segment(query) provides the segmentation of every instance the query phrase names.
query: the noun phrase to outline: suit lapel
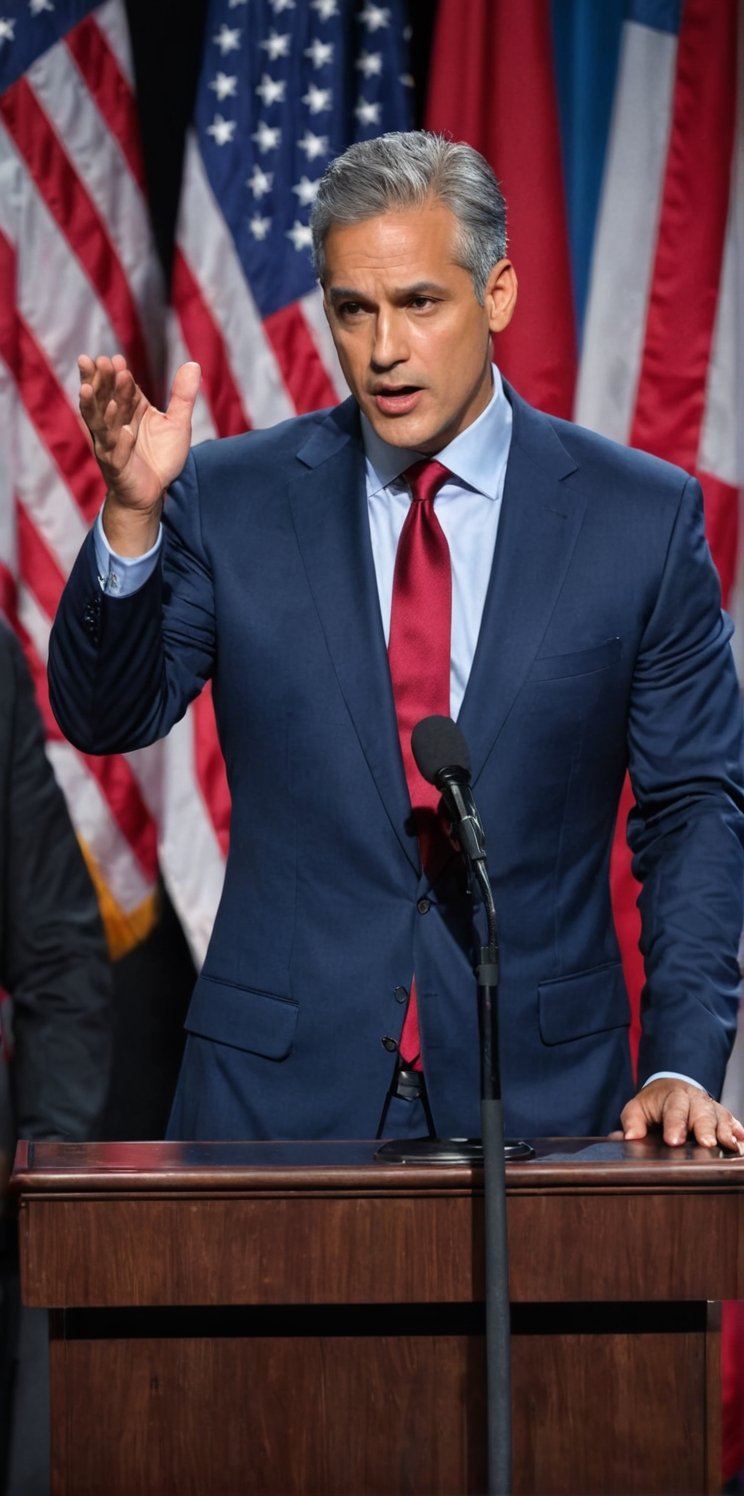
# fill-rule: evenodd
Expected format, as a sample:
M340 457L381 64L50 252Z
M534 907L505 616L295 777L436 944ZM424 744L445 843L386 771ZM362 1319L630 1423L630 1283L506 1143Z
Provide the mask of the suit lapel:
M410 814L372 556L365 499L363 454L355 404L349 400L326 418L298 451L298 474L289 484L289 498L298 544L338 682L385 809L411 865L418 868L417 840L403 830ZM577 467L549 420L506 389L515 415L496 549L473 666L458 720L470 747L474 783L489 756L541 644L566 573L583 519L586 498L565 480Z
M346 402L316 429L297 455L302 468L290 484L289 498L298 545L339 685L387 814L410 863L418 868L418 847L415 837L403 831L411 811L398 740L397 726L371 548L365 490L363 452L354 402Z
M494 560L474 661L458 720L470 748L474 783L495 743L540 646L558 597L582 522L586 498L563 480L577 467L549 420L523 403L512 391L507 391L515 416Z

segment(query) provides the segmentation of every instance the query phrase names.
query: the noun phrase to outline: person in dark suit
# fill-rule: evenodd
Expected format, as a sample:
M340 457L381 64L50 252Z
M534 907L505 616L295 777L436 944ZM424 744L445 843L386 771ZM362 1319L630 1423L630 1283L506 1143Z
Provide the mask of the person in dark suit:
M65 733L90 752L132 748L165 734L210 676L234 805L224 894L187 1020L188 1040L169 1129L173 1137L363 1137L420 1131L423 1114L441 1135L478 1133L478 1044L472 966L474 912L455 856L422 872L419 812L387 649L400 605L399 561L414 485L410 464L435 456L446 471L433 505L451 569L450 707L470 745L475 796L486 828L500 933L502 1066L506 1129L516 1134L601 1134L619 1126L630 1139L659 1124L667 1141L741 1146L744 1129L717 1101L736 1021L742 870L739 697L717 582L704 539L699 485L684 472L532 410L502 382L490 348L515 311L516 275L506 253L504 202L489 166L472 149L418 131L357 145L329 166L313 212L315 255L331 332L353 397L338 408L187 452L198 366L181 368L165 415L151 407L120 357L80 360L81 402L108 489L103 516L74 567L54 629L50 657L52 704ZM626 996L608 894L609 851L626 767L637 795L629 833L640 880L647 979L638 1094L633 1096ZM440 603L418 611L432 635L441 633Z
M5 1041L12 1054L8 1075L14 1127L19 1137L85 1140L101 1118L108 1080L111 1034L111 974L96 897L62 795L45 752L43 729L28 670L15 634L0 620L0 972L0 982L11 1000L0 1008L7 1029Z
M4 1049L0 1058L0 1102L4 1182L11 1164L15 1138L84 1140L95 1134L103 1111L108 1082L111 1035L111 974L96 898L62 795L45 752L43 729L28 670L15 634L0 620L0 983L6 992L0 1010ZM20 1307L16 1223L10 1201L0 1200L0 1486L12 1492L49 1488L47 1313ZM2 1482L8 1460L7 1488Z

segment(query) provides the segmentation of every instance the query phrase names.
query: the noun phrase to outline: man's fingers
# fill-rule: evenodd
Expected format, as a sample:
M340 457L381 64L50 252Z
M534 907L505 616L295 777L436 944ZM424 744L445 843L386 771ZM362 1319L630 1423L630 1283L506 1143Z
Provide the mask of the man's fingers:
M169 404L166 413L169 419L180 425L190 424L195 403L201 380L201 369L197 362L187 362L180 366L174 376Z
M688 1091L678 1088L673 1088L664 1099L660 1120L662 1127L664 1141L671 1146L679 1146L687 1140L688 1132L692 1131L694 1118L699 1115L701 1128L709 1130L710 1099L702 1090L695 1094L701 1098L700 1102L693 1098Z
M648 1121L638 1095L627 1103L621 1114L622 1136L627 1140L637 1140L647 1136L648 1128Z
M726 1108L706 1097L707 1105L701 1104L691 1107L691 1117L690 1126L697 1142L706 1147L722 1146L738 1153L744 1153L744 1128L739 1120Z

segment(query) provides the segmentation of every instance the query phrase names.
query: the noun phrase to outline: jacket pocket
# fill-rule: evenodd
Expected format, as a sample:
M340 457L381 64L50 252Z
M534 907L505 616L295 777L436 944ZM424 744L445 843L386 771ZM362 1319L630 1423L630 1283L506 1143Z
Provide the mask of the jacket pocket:
M298 1004L287 998L226 982L214 977L201 975L197 981L184 1025L189 1033L272 1059L284 1059L291 1050L299 1011Z
M614 637L595 647L575 652L539 657L534 660L528 679L530 683L542 680L559 679L600 671L619 661L622 651L622 641L620 637Z
M583 972L541 983L538 988L539 1020L540 1035L545 1044L554 1045L630 1025L630 1012L621 963L618 961Z

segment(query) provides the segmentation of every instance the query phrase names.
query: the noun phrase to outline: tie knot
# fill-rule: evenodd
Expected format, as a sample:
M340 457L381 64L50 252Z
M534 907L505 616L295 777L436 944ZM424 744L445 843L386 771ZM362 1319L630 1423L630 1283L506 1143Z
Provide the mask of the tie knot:
M435 459L422 459L406 469L403 475L410 488L413 500L424 502L432 499L445 481L451 476L449 470Z

